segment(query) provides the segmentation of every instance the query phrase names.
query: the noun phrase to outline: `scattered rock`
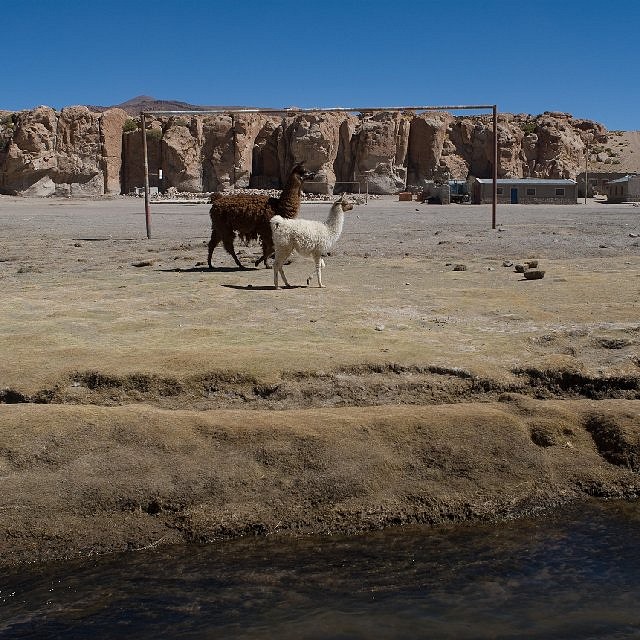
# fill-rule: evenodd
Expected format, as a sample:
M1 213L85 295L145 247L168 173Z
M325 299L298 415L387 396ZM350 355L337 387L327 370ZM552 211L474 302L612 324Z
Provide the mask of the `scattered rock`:
M527 268L532 269L533 269L538 267L538 260L528 260L530 261L525 261L524 265L525 264Z
M464 264L457 264L453 266L453 271L465 271L467 270L467 266Z
M375 326L375 330L378 331L382 331L385 329L385 325L383 324L378 324Z
M136 262L132 263L132 266L137 267L145 267L154 265L152 260L143 260Z
M503 267L510 267L514 265L513 261L509 260L504 260L502 264Z
M514 267L515 272L520 273L524 273L525 271L525 265L521 264L515 264Z
M634 238L640 237L640 234L634 233L629 233L629 237Z
M545 274L545 270L535 269L528 269L524 271L524 277L529 280L542 279Z

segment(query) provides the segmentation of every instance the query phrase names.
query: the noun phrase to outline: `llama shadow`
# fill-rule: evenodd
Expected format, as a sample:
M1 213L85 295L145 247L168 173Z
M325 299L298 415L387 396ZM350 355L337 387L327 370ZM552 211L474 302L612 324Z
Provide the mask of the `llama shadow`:
M184 268L178 267L157 270L162 272L187 273L204 273L213 272L221 273L251 271L257 271L258 269L251 267L241 269L237 267L215 267L211 269L207 266L198 266L194 267L188 267Z
M273 285L260 286L250 285L252 284L246 285L222 284L221 286L228 288L239 290L252 291L273 291L275 290ZM283 289L289 289L308 288L303 285L293 285L289 287L280 287Z

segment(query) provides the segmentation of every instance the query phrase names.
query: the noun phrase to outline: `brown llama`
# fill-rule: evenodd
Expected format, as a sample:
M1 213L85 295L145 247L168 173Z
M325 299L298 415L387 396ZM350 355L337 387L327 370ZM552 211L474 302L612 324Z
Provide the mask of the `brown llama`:
M255 263L256 267L262 260L268 269L267 260L274 252L270 221L275 214L285 218L295 218L298 214L300 205L302 183L315 175L304 169L303 163L298 163L294 167L279 198L249 194L225 195L218 193L212 195L210 214L212 230L208 248L208 267L212 268L212 255L216 246L222 241L224 249L231 255L239 268L244 269L234 250L234 240L236 235L245 242L261 239L262 255Z

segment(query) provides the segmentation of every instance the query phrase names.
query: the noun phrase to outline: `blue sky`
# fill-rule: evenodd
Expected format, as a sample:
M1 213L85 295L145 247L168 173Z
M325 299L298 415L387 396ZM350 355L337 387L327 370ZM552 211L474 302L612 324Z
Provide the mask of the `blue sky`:
M311 2L239 0L198 2L194 0L121 1L15 0L2 8L2 44L4 71L0 79L0 109L21 110L44 104L57 108L78 104L115 105L141 94L198 104L264 107L354 107L473 104L496 104L501 112L538 114L544 111L562 111L601 122L611 129L640 129L640 4L639 0L585 1L563 0L530 2L479 0L394 2L333 0Z

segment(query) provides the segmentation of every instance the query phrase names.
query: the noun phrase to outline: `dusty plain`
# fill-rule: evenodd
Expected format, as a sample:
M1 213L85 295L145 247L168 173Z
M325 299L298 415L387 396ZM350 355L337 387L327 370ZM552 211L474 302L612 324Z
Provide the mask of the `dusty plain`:
M0 566L191 542L215 542L236 536L352 532L392 525L493 520L529 515L591 496L638 498L640 485L640 207L592 202L568 206L499 205L494 230L490 206L426 205L386 197L355 207L322 276L327 288L316 288L312 262L298 257L285 270L293 288L274 291L271 269L238 270L221 246L214 251L214 271L205 266L209 225L207 204L151 204L151 239L146 238L143 200L132 198L93 200L0 198ZM528 281L510 265L537 258L545 278ZM301 217L325 219L328 204L303 204ZM240 246L239 258L251 266L260 248Z

